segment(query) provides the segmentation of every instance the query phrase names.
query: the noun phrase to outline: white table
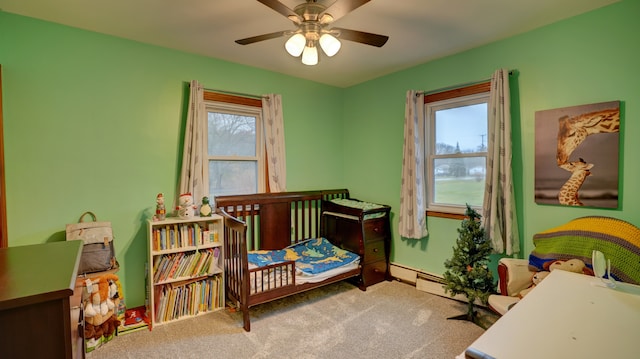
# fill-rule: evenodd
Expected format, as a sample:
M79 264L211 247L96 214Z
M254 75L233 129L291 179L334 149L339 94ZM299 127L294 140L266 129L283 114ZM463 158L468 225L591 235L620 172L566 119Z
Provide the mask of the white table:
M465 351L466 358L498 359L557 358L588 358L609 359L640 358L640 287L627 285L623 288L614 289L605 287L599 278L559 270L555 270L534 289L494 324Z

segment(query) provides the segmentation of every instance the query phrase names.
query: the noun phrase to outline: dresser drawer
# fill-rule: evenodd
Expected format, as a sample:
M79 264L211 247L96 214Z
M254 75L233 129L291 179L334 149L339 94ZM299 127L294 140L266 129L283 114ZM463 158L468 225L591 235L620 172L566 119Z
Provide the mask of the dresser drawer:
M384 239L380 239L373 241L367 241L365 245L365 249L364 260L365 263L377 261L382 260L384 261L386 257L385 248L385 243Z
M372 241L385 238L388 234L388 218L385 217L364 221L364 242Z
M367 263L363 266L362 271L362 277L363 285L366 287L371 285L377 283L384 281L387 277L387 262L384 260L379 261Z

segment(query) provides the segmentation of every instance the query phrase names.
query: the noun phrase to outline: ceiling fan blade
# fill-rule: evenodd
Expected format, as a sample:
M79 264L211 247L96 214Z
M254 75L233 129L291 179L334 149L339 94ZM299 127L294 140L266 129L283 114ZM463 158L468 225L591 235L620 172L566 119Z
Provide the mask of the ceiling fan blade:
M337 20L352 11L365 4L371 0L338 0L323 12L328 13L333 17L333 21Z
M287 6L276 0L259 0L257 1L261 3L286 17L292 17L299 18L299 15L295 13L292 9L288 8Z
M242 39L236 40L235 42L241 45L245 45L266 40L272 39L284 36L288 33L290 33L290 31L280 31L276 32L260 35Z
M388 36L375 34L371 33L354 30L339 28L333 28L330 30L337 30L339 33L338 38L341 39L357 42L369 45L378 47L382 47L386 43L389 38Z

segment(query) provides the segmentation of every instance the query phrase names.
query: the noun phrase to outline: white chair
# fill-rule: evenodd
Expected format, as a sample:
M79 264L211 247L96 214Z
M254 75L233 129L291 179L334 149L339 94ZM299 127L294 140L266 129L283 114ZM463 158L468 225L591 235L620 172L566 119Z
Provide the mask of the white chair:
M498 275L499 279L498 284L499 290L499 294L489 296L488 303L490 309L499 314L503 315L514 305L520 300L519 293L532 285L532 277L537 272L529 270L529 262L527 259L505 258L500 258L498 266Z

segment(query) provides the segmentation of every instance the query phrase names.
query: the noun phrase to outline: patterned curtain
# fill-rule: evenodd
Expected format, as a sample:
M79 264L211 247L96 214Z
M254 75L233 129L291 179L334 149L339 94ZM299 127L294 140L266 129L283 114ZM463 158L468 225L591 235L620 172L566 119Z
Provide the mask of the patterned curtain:
M501 69L492 74L488 114L489 129L488 138L488 152L486 178L486 190L483 205L483 227L491 239L494 252L510 255L520 252L519 241L511 165L512 153L509 79L508 70Z
M284 126L281 95L273 94L269 94L262 98L262 104L266 147L267 167L269 178L269 186L270 192L282 192L286 191L286 162L285 153Z
M399 232L402 237L416 239L421 239L428 235L426 223L426 203L424 169L424 157L422 151L424 147L424 94L411 90L406 93L404 137L402 175L399 222Z
M204 174L205 168L201 158L203 142L203 136L206 131L206 110L203 95L204 91L202 86L198 81L194 80L190 82L190 93L184 142L181 174L178 195L184 193L191 193L195 203L199 203L202 198L208 191L208 185L204 184Z

